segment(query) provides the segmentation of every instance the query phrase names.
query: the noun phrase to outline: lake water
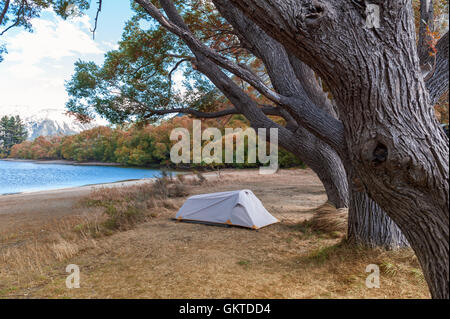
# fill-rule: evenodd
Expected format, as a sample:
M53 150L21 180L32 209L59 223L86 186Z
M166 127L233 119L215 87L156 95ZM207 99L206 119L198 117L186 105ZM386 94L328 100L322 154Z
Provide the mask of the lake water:
M153 169L128 168L105 166L83 166L56 164L45 164L29 162L18 162L4 161L0 160L0 195L24 192L28 192L45 190L67 188L95 184L108 183L127 180L157 177L161 175L161 171Z

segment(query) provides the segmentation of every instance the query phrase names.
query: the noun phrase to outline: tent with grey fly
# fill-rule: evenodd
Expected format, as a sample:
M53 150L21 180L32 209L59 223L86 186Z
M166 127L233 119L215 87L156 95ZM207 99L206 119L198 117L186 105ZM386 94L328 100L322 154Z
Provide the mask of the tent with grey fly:
M189 197L176 215L176 219L180 221L193 222L224 225L237 226L253 229L259 229L279 222L279 220L272 216L265 208L259 199L255 196L253 192L249 190L234 191L206 194L198 195Z

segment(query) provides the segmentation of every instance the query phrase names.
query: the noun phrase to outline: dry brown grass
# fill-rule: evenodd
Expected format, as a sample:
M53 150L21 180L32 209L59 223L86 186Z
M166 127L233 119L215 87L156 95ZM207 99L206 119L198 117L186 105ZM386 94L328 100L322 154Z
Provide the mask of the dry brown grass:
M28 231L28 236L21 239L15 238L14 240L2 241L0 249L0 296L6 292L13 292L19 287L28 286L35 287L41 285L43 280L47 280L48 271L49 267L53 266L59 262L70 259L75 256L88 246L88 240L74 231L75 226L87 222L87 219L80 216L52 221L42 226L39 230L30 228Z
M79 205L86 208L101 208L104 217L102 221L94 220L79 226L78 231L83 232L86 236L89 232L92 237L98 237L104 235L110 235L116 231L123 231L131 229L137 224L147 221L166 210L172 210L180 208L179 203L173 199L187 196L189 193L186 185L180 181L166 175L145 184L127 187L115 188L101 188L94 191L80 201Z
M204 174L208 179L201 184L194 178L186 176L183 181L174 178L169 184L184 183L191 194L247 188L252 189L270 212L283 222L258 231L175 222L171 220L185 198L169 197L163 198L147 197L151 187L103 190L93 193L83 200L124 199L148 204L148 217L105 236L93 236L85 225L100 225L108 218L102 206L79 207L74 200L72 207L74 215L64 213L50 221L46 218L39 223L40 210L35 211L35 222L18 231L15 223L9 223L10 227L0 229L0 297L65 298L428 298L429 294L416 258L411 250L391 251L357 248L347 245L342 233L342 217L334 223L330 207L322 206L319 212L313 209L325 201L324 191L317 177L308 170L287 170L273 176L261 176L253 172L222 174L219 182L213 178L214 174ZM65 266L76 263L81 269L81 289L68 290L65 286ZM366 269L367 264L378 264L381 269L381 289L369 289L365 287ZM0 215L0 223L8 220L12 216ZM317 213L316 222L304 223Z
M332 234L345 234L347 231L348 213L348 209L342 208L337 210L332 204L326 203L313 210L313 216L308 222L311 229L315 231L327 233Z

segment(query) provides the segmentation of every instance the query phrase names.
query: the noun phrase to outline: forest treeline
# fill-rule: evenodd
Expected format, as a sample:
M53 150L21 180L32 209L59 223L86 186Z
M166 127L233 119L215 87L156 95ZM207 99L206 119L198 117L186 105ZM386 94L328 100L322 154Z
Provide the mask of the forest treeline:
M192 132L193 120L187 116L183 116L164 121L158 125L133 125L114 128L102 126L87 130L75 135L67 136L38 137L33 141L25 141L12 147L9 157L20 159L47 160L68 160L80 162L94 161L99 162L119 163L126 166L153 167L159 166L174 167L186 167L187 164L174 165L170 160L170 150L176 141L170 141L171 131L176 128L185 128ZM304 164L289 152L279 148L279 163L280 167L304 166ZM245 163L221 164L220 167L248 168L261 166L261 163L247 163L247 147L245 147ZM240 115L235 115L225 125L231 128L247 128L245 121ZM224 133L225 126L221 120L202 120L202 129L210 127L217 127ZM190 164L189 167L217 167L219 164L207 164L203 162L199 164Z

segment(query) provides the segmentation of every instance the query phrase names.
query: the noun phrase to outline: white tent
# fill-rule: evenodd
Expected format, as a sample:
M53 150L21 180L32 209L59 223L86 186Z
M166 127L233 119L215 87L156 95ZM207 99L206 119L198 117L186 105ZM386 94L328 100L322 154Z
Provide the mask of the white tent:
M264 207L259 199L249 190L233 191L198 195L190 197L187 200L177 213L176 219L180 221L188 221L239 226L253 229L257 229L279 222L276 218L271 215Z

